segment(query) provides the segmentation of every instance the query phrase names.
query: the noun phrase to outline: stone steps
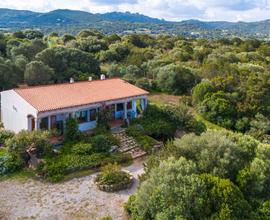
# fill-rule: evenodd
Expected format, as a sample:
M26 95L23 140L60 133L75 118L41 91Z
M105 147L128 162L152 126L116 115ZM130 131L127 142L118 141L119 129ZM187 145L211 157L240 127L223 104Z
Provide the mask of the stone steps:
M120 145L118 151L122 153L129 154L131 154L132 158L135 159L143 156L147 154L146 152L142 150L134 138L129 136L125 133L125 130L123 130L117 133L113 133L113 136L117 138L120 142Z

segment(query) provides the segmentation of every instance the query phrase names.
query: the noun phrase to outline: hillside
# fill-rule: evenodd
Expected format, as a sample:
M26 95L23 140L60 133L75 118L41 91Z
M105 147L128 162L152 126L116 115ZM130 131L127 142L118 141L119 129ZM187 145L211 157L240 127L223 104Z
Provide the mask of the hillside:
M11 31L29 28L39 28L46 32L56 31L61 34L66 33L70 33L74 34L83 28L95 28L105 33L111 34L112 33L132 33L171 34L178 34L186 36L209 38L217 38L238 36L241 37L254 37L268 39L270 31L270 20L255 22L228 22L218 21L208 22L196 20L189 20L176 22L172 22L146 16L138 13L123 12L113 12L101 14L94 14L82 11L79 11L63 9L56 10L46 13L41 13L22 10L0 9L0 29L7 31Z

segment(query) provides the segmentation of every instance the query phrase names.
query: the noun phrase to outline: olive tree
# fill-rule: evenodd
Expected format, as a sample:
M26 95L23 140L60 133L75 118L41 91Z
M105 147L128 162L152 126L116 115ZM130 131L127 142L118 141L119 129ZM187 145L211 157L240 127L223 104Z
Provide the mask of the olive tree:
M133 219L137 220L152 219L170 220L179 219L193 219L197 220L202 219L253 219L254 215L251 210L251 208L245 199L237 186L227 179L223 179L206 174L199 175L195 163L194 163L182 157L177 160L174 158L170 158L166 161L161 162L160 165L152 170L148 179L141 184L135 196L130 197L129 201L126 206L126 209Z
M38 61L33 61L26 65L24 77L25 81L28 85L39 85L46 84L51 83L54 75L54 70L42 62Z
M157 75L157 84L160 90L166 92L174 94L183 94L188 92L196 83L196 78L195 76L190 70L175 64L171 64L160 68L160 69Z

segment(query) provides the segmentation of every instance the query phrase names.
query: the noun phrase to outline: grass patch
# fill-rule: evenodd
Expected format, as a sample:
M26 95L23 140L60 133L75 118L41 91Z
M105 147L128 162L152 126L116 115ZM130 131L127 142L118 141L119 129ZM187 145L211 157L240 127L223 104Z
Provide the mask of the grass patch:
M194 110L193 113L195 117L195 119L204 123L207 128L207 129L214 130L226 130L226 129L209 121L204 118L203 117L203 116L198 113Z
M37 178L34 172L34 171L27 169L22 169L24 170L16 171L16 172L3 175L0 175L0 181L5 181L3 180L11 179L21 181L25 181L30 178L32 179L36 179Z

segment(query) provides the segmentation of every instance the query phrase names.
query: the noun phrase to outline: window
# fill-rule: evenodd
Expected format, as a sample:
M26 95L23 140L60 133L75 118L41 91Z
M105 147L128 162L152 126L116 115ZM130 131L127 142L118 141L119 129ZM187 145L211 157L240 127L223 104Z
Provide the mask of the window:
M128 102L127 103L127 110L131 110L132 108L132 101Z
M90 121L96 121L97 113L96 109L91 109L90 112Z
M123 111L124 109L124 104L123 103L119 103L118 105L117 103L117 109L116 107L118 113L118 111Z
M40 129L43 130L48 130L48 117L44 117L46 118L42 118L40 122Z
M75 117L78 121L78 123L84 123L88 121L88 111L86 110L84 111L80 111L75 113Z

